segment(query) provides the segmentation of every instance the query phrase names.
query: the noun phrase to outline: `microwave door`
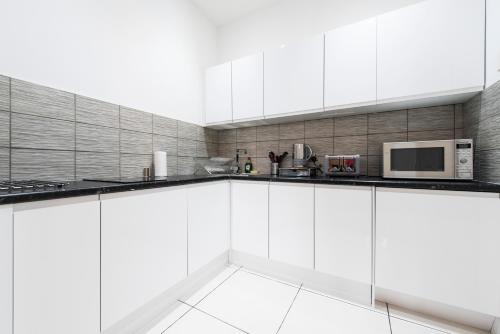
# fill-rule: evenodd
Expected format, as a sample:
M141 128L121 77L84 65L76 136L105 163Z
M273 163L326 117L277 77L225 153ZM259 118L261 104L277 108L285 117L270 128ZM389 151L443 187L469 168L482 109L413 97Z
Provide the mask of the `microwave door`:
M389 149L389 152L384 152L384 176L388 177L403 178L429 178L450 179L454 179L454 145L445 140L440 142L433 142L393 143Z

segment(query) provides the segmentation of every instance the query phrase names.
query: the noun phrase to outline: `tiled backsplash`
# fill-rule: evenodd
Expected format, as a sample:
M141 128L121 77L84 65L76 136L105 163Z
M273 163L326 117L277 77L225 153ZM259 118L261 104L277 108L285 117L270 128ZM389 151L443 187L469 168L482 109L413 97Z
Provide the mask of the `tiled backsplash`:
M142 176L142 169L152 165L152 153L160 149L168 152L168 175L194 173L195 158L217 155L217 132L195 125L61 91L2 76L0 76L0 179L20 180L25 179L79 179L90 177Z
M473 98L464 105L465 134L470 137L475 139L476 146L475 155L475 178L485 181L500 183L500 81L495 84Z
M247 157L251 157L255 167L262 173L268 174L270 170L269 151L281 154L287 150L289 157L284 161L283 166L291 166L292 160L291 154L294 143L308 143L322 163L324 155L357 154L362 155L362 173L372 176L381 176L382 152L382 142L395 141L437 140L459 138L463 138L463 116L462 105L448 105L435 107L374 113L280 124L219 131L219 155L226 157L234 157L237 149L246 149L248 154L241 159L243 164Z

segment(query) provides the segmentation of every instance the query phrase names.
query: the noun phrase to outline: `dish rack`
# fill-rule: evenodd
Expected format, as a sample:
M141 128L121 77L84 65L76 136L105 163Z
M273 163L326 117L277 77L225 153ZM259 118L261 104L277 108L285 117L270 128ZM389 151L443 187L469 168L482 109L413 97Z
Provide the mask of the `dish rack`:
M196 164L196 174L204 174L208 173L209 175L218 174L228 174L232 173L232 165L234 160L231 158L215 157L210 158L202 158L197 159Z

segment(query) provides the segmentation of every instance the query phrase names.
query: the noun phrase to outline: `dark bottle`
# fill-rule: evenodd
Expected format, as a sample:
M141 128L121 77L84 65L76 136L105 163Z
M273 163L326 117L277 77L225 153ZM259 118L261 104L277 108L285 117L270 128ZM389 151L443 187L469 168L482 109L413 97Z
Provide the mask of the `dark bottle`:
M244 171L246 173L250 173L252 170L252 163L250 158L249 157L246 163L245 162Z

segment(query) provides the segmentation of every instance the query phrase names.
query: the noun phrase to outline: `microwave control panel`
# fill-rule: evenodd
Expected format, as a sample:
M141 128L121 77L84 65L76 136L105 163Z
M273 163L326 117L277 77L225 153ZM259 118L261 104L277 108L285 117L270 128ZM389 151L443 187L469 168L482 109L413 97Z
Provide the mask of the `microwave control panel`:
M455 141L456 148L455 146L455 160L455 179L472 180L473 178L473 139L459 139Z

